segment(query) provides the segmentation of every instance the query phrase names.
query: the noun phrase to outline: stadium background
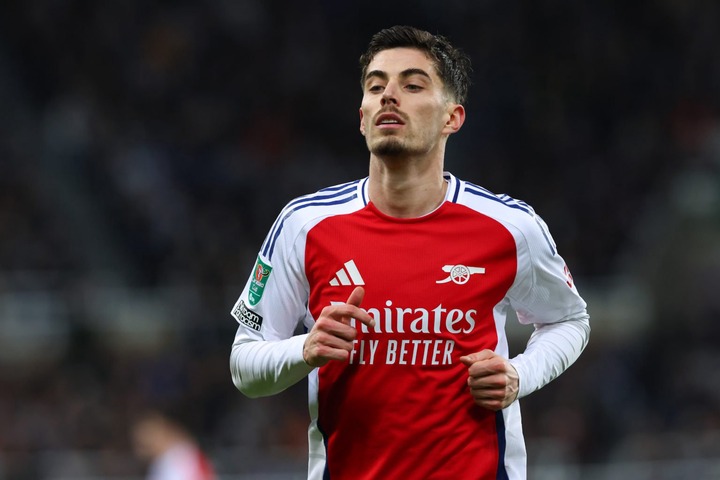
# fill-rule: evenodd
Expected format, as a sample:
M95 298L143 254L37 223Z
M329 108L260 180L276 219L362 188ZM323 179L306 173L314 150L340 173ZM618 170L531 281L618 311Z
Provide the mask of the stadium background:
M412 24L445 35L471 55L475 68L466 125L449 143L447 168L462 177L529 202L545 218L589 305L594 333L585 355L561 379L522 402L533 479L720 479L720 57L720 3L711 0L607 1L431 1L371 3L263 0L151 1L29 0L4 3L0 10L0 479L139 479L144 467L130 451L127 428L132 413L148 403L179 411L213 459L222 479L301 478L305 465L306 402L304 384L269 400L249 400L233 389L228 370L228 354L236 325L228 312L248 276L261 241L282 206L292 197L367 174L367 154L358 127L359 88L357 60L372 33L393 24ZM512 337L516 353L530 332L514 326Z

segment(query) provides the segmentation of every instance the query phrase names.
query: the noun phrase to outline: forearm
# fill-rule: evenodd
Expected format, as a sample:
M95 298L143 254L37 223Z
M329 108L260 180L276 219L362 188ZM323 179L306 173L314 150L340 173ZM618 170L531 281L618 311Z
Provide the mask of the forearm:
M230 368L234 384L245 395L252 398L272 395L282 391L306 377L313 369L303 359L302 355L304 342L307 335L298 335L285 340L271 341L253 340L238 334L234 341L230 358Z
M575 362L587 344L590 332L589 318L587 314L577 318L557 323L536 325L536 329L531 336L525 351L510 361L517 371L520 379L520 388L518 398L525 396L544 386L556 378Z

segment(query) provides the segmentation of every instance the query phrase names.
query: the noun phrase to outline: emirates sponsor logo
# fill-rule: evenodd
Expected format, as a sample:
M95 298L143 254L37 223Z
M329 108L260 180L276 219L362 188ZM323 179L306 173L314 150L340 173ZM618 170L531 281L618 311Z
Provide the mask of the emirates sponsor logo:
M369 308L364 310L375 319L374 333L409 333L436 334L449 333L453 334L470 333L475 328L477 311L473 309L466 310L446 308L441 304L431 310L424 308L410 308L394 306L392 300L387 300L384 308ZM368 334L369 330L365 324L359 324L360 331ZM351 325L358 329L357 321L351 318ZM339 305L345 302L331 302L332 305Z
M477 310L473 309L466 310L445 307L441 304L432 309L403 307L395 306L391 300L386 300L384 308L368 308L364 310L375 319L375 325L371 332L367 326L352 319L350 324L364 333L379 334L417 334L426 335L431 338L419 339L369 339L355 340L353 349L350 354L349 363L355 365L371 365L380 363L388 365L452 365L452 355L455 344L454 340L436 337L440 335L458 335L471 333L476 326ZM334 305L344 302L330 302Z

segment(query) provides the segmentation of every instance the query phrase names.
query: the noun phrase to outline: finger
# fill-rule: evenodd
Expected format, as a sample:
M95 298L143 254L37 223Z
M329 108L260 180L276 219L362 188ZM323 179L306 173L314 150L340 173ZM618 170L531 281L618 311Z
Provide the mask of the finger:
M348 339L344 339L336 334L313 327L313 328L304 345L303 350L303 358L307 364L316 367L322 366L332 360L347 360L353 345L352 340ZM323 322L325 326L334 325L349 332L347 337L356 337L357 331L353 328L349 327L330 319L328 319Z
M357 286L352 292L348 298L346 303L358 307L360 307L365 294L364 287Z
M374 328L375 324L375 319L364 310L360 309L359 308L357 313L352 315L352 318L354 318L370 328Z
M348 304L341 304L325 308L321 315L346 325L352 325L351 319L355 319L371 328L375 326L375 320L364 309Z
M365 291L363 287L358 286L352 291L345 304L355 307L355 313L349 316L372 328L375 324L375 320L364 310L360 308L365 295Z
M332 336L348 341L354 340L357 336L357 330L354 328L344 323L336 321L332 319L324 318L320 318L316 323L314 327L316 331L325 333Z
M492 389L494 390L481 389L477 390L472 388L471 393L472 397L476 400L503 400L507 397L507 392L502 389Z
M489 379L497 375L503 378L508 378L509 372L507 368L507 362L500 358L493 359L476 362L469 367L468 368L468 374L470 378L483 379Z
M508 385L508 379L506 375L502 374L487 375L489 376L476 377L470 376L467 382L470 388L474 390L482 390L505 389Z
M502 389L490 390L475 390L471 389L470 392L474 402L479 406L493 410L498 410L506 407L512 403L517 395Z
M476 362L490 359L496 356L495 352L488 349L484 349L484 350L460 357L460 361L467 366L469 366Z
M342 334L331 332L317 331L310 344L319 346L321 345L330 347L334 349L342 349L348 351L352 350L354 338L358 335L356 329L348 328L349 332L343 332Z
M320 352L322 358L329 360L333 360L344 361L348 360L350 354L348 350L342 349L331 349L328 347L324 347Z
M348 350L335 348L325 345L315 345L304 348L303 357L308 366L319 367L328 363L329 361L334 360L344 361L348 359L350 354Z
M345 303L334 305L325 307L321 313L320 318L326 318L347 325L352 325L351 319L353 318L370 327L374 327L375 323L374 319L366 311L359 307Z

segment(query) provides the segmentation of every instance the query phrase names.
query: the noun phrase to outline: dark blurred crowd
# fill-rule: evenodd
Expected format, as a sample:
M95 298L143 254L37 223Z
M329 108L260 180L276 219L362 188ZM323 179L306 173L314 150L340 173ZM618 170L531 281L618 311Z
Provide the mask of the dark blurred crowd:
M31 0L0 6L0 302L49 292L62 309L64 347L51 359L0 361L0 478L43 478L49 465L75 472L82 467L57 467L48 451L98 451L96 470L114 475L137 473L139 466L113 460L130 449L126 429L133 412L149 404L186 412L185 422L220 459L218 471L263 468L257 451L304 464L305 393L301 386L276 399L249 401L233 389L226 363L236 326L228 312L248 275L261 241L283 205L295 196L366 175L368 155L357 127L360 96L358 58L373 32L396 23L412 24L444 35L472 56L474 71L467 123L449 142L447 169L463 178L529 202L546 220L580 287L603 285L615 276L631 276L649 290L655 328L640 338L615 343L609 335L592 339L587 355L554 385L524 402L528 442L544 453L553 438L572 450L557 460L584 463L607 462L638 438L653 439L659 431L715 436L720 429L720 392L695 367L720 372L720 360L708 345L720 340L720 307L713 293L720 284L718 242L720 174L720 2L667 0L655 2L460 1L371 4L322 0L299 2L272 0L147 1ZM120 347L108 331L94 326L86 295L98 284L140 293L176 287L193 292L194 301L178 297L178 326L152 348ZM657 259L679 274L695 308L687 309ZM693 232L696 259L685 262L683 232ZM637 456L664 457L664 449L638 449ZM295 401L292 412L272 406ZM697 253L710 248L713 261Z

